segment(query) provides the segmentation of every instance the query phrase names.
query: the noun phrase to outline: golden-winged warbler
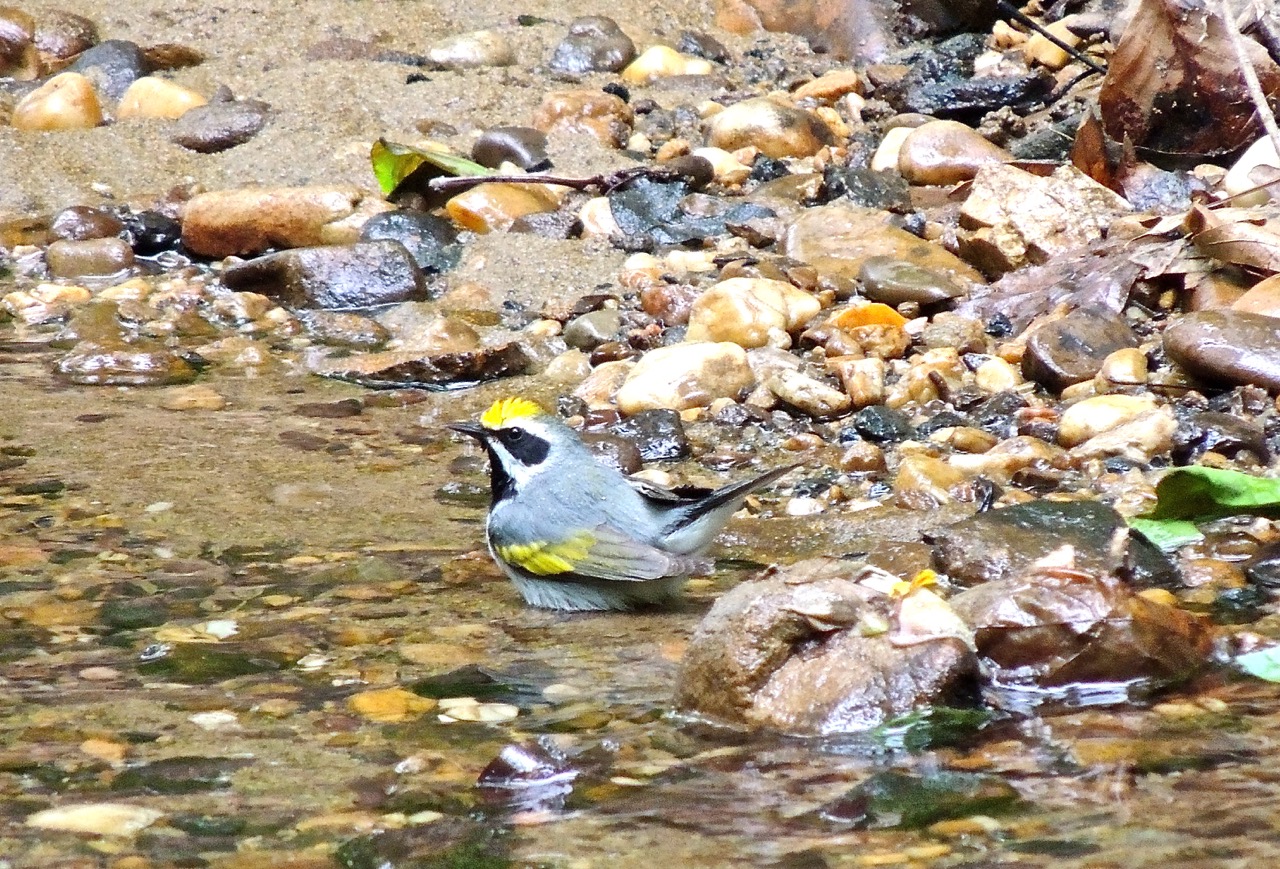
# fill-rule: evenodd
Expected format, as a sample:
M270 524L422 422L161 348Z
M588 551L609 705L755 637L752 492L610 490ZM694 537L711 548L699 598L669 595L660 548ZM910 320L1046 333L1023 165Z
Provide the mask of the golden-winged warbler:
M481 416L478 424L453 424L448 428L478 439L488 453L491 475L491 506L486 526L490 554L530 605L559 610L621 610L668 601L678 595L688 575L710 573L711 561L699 556L751 492L762 488L796 467L792 464L693 498L623 474L598 460L573 430L528 400L513 398L498 401Z

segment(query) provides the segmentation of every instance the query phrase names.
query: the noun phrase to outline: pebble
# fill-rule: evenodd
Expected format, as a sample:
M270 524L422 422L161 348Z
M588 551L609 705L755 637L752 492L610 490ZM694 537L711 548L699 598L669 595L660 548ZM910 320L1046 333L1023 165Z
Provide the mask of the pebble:
M1134 396L1119 394L1110 394L1085 399L1068 407L1061 415L1058 434L1059 443L1066 447L1073 447L1099 434L1116 428L1155 408L1157 400L1151 395Z
M88 78L78 73L64 72L52 78L22 98L14 108L10 122L15 129L30 131L45 131L86 129L98 126L103 122L103 114L96 90Z
M189 200L182 211L182 241L193 253L216 258L257 254L272 247L290 248L326 244L342 244L356 241L365 222L376 213L390 210L395 207L355 186L317 186L300 187L248 187L202 193Z
M871 300L893 306L908 302L926 305L942 302L965 295L966 289L947 274L887 256L873 256L863 262L858 276L863 288L863 294Z
M374 349L386 343L391 337L387 328L374 319L354 313L319 310L297 312L298 319L309 337L323 344L358 349Z
M92 295L85 287L48 284L41 284L30 291L12 291L0 299L0 308L26 324L45 323L63 319L72 311L90 300ZM114 325L112 335L119 335L119 327L113 314L110 319Z
M134 263L134 254L129 245L120 238L111 237L82 240L59 240L50 244L45 253L46 263L51 274L58 277L69 277L103 275L113 275L131 268Z
M827 368L839 377L853 408L858 409L881 403L885 396L887 365L883 359L877 358L829 357L826 361Z
M437 707L437 700L419 696L403 688L387 688L362 691L347 698L347 706L353 712L368 720L378 723L394 723L416 719Z
M148 76L137 79L129 86L122 97L116 111L117 120L141 118L152 119L156 118L177 119L191 109L205 105L208 101L200 94L166 79Z
M964 473L941 459L921 454L903 456L898 466L893 485L896 498L900 504L911 509L923 509L952 502L968 480Z
M797 100L808 99L831 103L848 94L862 94L864 89L861 77L854 69L836 69L826 73L815 79L802 85L793 92L792 96Z
M1255 313L1231 310L1211 310L1184 315L1165 330L1163 337L1164 348L1170 359L1194 377L1230 385L1256 385L1273 392L1280 392L1280 319Z
M1071 456L1077 460L1101 459L1111 457L1121 457L1137 463L1146 463L1156 456L1169 453L1173 446L1173 440L1178 424L1171 408L1164 406L1142 413L1128 421L1095 435L1071 450ZM1130 397L1115 395L1102 398L1115 398Z
M693 150L690 155L707 160L711 167L713 179L720 184L730 186L741 184L749 179L752 171L751 166L742 162L732 153L721 148L706 147Z
M85 206L72 206L59 211L52 219L49 228L50 238L77 241L104 238L120 235L124 229L124 224L119 218L101 209Z
M822 306L816 297L785 282L760 278L731 278L713 285L695 300L690 315L687 335L689 341L730 341L746 348L769 346L788 348L791 344L790 333L802 328L820 312Z
M993 357L981 363L975 371L975 382L978 387L985 392L994 394L1014 390L1024 382L1023 378L1018 371L1012 364L1000 357Z
M823 147L834 143L834 138L829 128L817 117L808 111L779 103L767 98L753 98L734 104L714 116L708 124L707 144L730 152L746 146L753 146L766 156L771 158L806 157L814 155Z
M384 240L346 245L331 245L292 249L262 256L227 268L222 275L223 284L232 290L256 292L289 305L333 309L370 307L420 298L426 293L423 277L409 253L399 242Z
M1280 317L1280 275L1272 275L1252 287L1230 306L1234 310L1275 317Z
M885 222L885 213L876 210L833 204L804 209L788 224L783 241L784 255L812 265L822 277L856 280L866 260L874 256L886 256L965 281L984 283L982 275L971 266L942 247Z
M458 241L458 230L450 220L424 212L404 210L395 210L373 215L361 228L360 241L394 240L402 244L409 252L420 269L430 274L447 271L457 264L463 252Z
M12 7L0 7L0 76L11 78L17 81L29 81L39 78L41 74L41 61L35 42L35 20L30 14Z
M256 100L231 100L211 103L190 109L179 117L172 130L170 140L181 147L200 153L218 153L248 142L265 127L270 110L268 103Z
M164 816L164 812L151 808L121 803L89 803L68 805L38 811L26 818L25 824L30 827L55 831L94 834L104 836L131 836L150 826Z
M993 273L1003 273L1026 265L1044 263L1059 255L1101 239L1113 220L1133 210L1125 199L1069 165L1060 167L1049 177L1038 176L1009 165L984 165L978 169L961 210L960 223L970 234L961 237L961 249L968 260Z
M160 395L159 406L166 410L182 412L196 410L223 410L227 404L226 398L212 388L204 385L189 385L167 389Z
M1149 375L1149 367L1146 353L1138 348L1123 348L1108 355L1094 379L1094 388L1100 394L1111 392L1122 392L1147 383Z
M637 364L630 360L617 360L596 365L573 391L573 396L583 401L589 410L613 410L616 395Z
M547 138L545 133L531 127L513 126L499 126L487 129L472 146L470 158L486 167L497 169L506 162L527 171L541 171L551 167L547 152Z
M1260 185L1276 179L1280 174L1280 156L1277 156L1276 146L1269 136L1265 135L1246 149L1228 171L1222 182L1223 190L1233 197L1233 205L1242 208L1263 205L1276 195L1274 188L1253 189Z
M572 135L590 135L606 147L621 148L631 136L634 114L630 106L616 95L592 90L553 91L544 97L534 114L533 127L545 133L555 132Z
M62 60L70 59L90 49L99 39L97 27L91 20L83 16L62 10L44 10L36 24L34 32L34 44L39 51L51 58Z
M119 101L132 83L146 74L147 66L140 49L135 43L125 40L114 39L100 42L83 52L69 68L71 72L83 74L92 81L98 92L111 101Z
M633 42L621 29L614 19L604 16L584 16L575 19L570 23L567 36L555 46L549 65L554 72L570 75L580 75L592 72L617 72L627 66L636 56L636 48Z
M682 410L707 406L717 398L737 398L740 393L754 386L755 378L742 347L730 342L690 342L655 349L643 356L627 374L616 394L618 408L625 414L631 415L645 410L664 409Z
M449 37L434 44L427 49L426 56L430 63L440 68L453 70L513 66L516 62L516 54L511 41L500 32L485 29Z
M814 418L826 419L842 415L850 410L852 403L849 395L801 372L792 370L780 372L767 380L766 385L775 396L786 404Z
M1065 67L1072 57L1064 50L1040 33L1032 33L1022 47L1027 64L1037 63L1051 70L1058 70ZM1071 22L1064 18L1046 25L1045 30L1059 41L1073 48L1078 47L1083 40L1070 29Z
M1044 324L1028 336L1022 362L1022 373L1027 379L1035 381L1056 392L1060 392L1067 387L1094 378L1107 358L1115 351L1137 346L1137 338L1122 317L1099 309L1083 308L1072 312L1064 317Z
M984 138L971 128L957 121L934 120L915 128L904 138L899 153L898 171L909 183L924 185L950 185L973 179L981 166L1004 163L1012 159L1011 155Z
M447 213L459 226L481 234L508 230L520 218L535 214L554 211L559 207L559 195L548 185L534 184L481 183L450 198L445 207Z
M887 130L872 157L869 166L872 171L879 172L898 172L903 144L913 130L911 127L895 127Z
M621 230L613 216L607 197L599 196L587 200L582 206L579 212L578 218L582 226L582 235L587 238L602 238L607 239L615 235L622 235Z
M479 349L482 345L481 336L472 326L457 316L440 316L429 303L411 302L399 305L380 315L379 324L390 330L394 337L390 344L391 350L404 350L436 354L463 353Z
M641 85L650 83L658 79L679 76L708 75L714 70L713 65L705 59L682 54L669 46L655 45L645 51L623 69L620 75L623 81L633 85Z
M606 308L590 312L580 316L567 323L562 334L563 339L569 347L584 351L589 351L608 341L615 340L621 328L621 315L618 310Z

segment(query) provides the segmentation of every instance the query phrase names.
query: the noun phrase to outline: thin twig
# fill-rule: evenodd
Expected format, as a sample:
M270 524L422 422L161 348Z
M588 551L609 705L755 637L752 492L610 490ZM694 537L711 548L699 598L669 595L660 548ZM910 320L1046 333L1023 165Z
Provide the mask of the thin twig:
M1031 28L1061 50L1099 75L1105 75L1107 70L1078 50L1059 39L1038 23L1023 13L1016 7L1006 0L997 0L998 7L1008 15L1024 25Z
M1223 0L1216 0L1213 4L1215 13L1222 19L1233 48L1249 95L1277 154L1280 155L1280 129L1270 108L1254 67L1248 56L1243 37L1233 16L1230 15Z
M606 194L634 179L643 176L660 179L673 178L680 174L659 166L639 166L582 178L576 178L538 174L512 175L495 175L433 178L429 183L430 188L437 191L455 193L485 183L530 184L549 184L584 191L596 191Z

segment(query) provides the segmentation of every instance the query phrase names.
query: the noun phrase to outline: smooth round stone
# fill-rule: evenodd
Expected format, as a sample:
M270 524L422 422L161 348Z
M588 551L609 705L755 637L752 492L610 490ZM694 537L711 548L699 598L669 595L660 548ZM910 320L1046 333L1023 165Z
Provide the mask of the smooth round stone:
M898 171L908 182L923 185L949 185L972 179L981 166L1006 162L1012 158L1008 153L988 141L971 128L959 122L947 120L935 120L915 128L904 138L899 152Z
M771 158L798 157L811 156L823 147L834 143L834 137L829 129L818 117L807 111L778 103L768 98L753 98L734 104L713 117L708 126L708 145L730 151L750 145L758 148L760 152Z
M79 241L117 236L124 230L124 224L119 218L101 209L85 206L73 206L64 209L56 214L50 224L50 234L54 239Z
M102 95L108 99L118 102L133 82L146 75L147 65L140 49L135 43L124 40L108 40L99 43L82 53L70 67L70 71L83 74L91 80Z
M545 133L557 132L573 135L591 135L606 147L620 148L629 140L634 120L634 112L622 99L612 94L589 90L554 91L545 96L534 114L533 127Z
M1071 447L1078 445L1101 433L1113 430L1155 408L1157 403L1154 397L1149 395L1136 396L1115 394L1088 398L1070 406L1063 412L1059 425L1059 442L1062 446Z
M503 126L487 129L471 148L471 156L474 161L490 168L497 168L504 163L511 163L527 171L541 171L551 167L547 152L547 136L542 132L531 127Z
M385 240L345 245L330 245L281 251L229 267L222 273L223 284L231 290L260 293L289 305L330 309L361 308L421 298L426 293L422 274L403 245L396 241Z
M621 328L621 313L615 309L600 309L580 316L567 323L562 334L563 339L569 347L584 351L590 351L608 341L615 340Z
M865 261L875 256L886 256L967 281L984 283L982 275L969 265L940 246L886 223L884 212L835 204L802 209L788 226L784 239L784 253L791 258L810 264L824 277L856 279Z
M864 88L860 75L854 69L837 69L826 73L814 80L806 83L795 90L792 95L797 99L809 99L831 103L848 94L862 94Z
M1275 317L1280 317L1280 275L1273 275L1258 283L1233 303L1231 307L1235 310Z
M392 240L402 243L423 271L432 274L446 271L454 267L460 258L462 250L458 242L458 231L450 221L424 212L397 210L374 215L365 223L361 233L361 241Z
M1095 377L1109 355L1118 350L1138 346L1137 338L1120 315L1097 309L1079 309L1058 320L1047 323L1033 332L1026 342L1026 348L1022 361L1023 377L1037 382L1056 392Z
M61 10L50 10L42 13L36 24L34 34L34 42L37 49L50 57L62 60L71 58L87 50L97 43L99 37L96 24L89 19L77 14Z
M100 125L103 120L102 108L95 89L89 78L74 72L65 72L54 77L22 98L14 108L10 123L15 129L41 131L87 129Z
M182 115L175 124L170 137L175 144L198 153L218 153L245 143L258 134L265 126L270 109L267 103L255 100L239 100L212 103L193 108Z
M636 46L612 18L601 16L585 16L576 19L570 23L568 34L555 48L549 66L553 71L570 75L580 75L592 72L616 72L627 66L636 56Z
M117 120L162 118L167 119L177 119L191 109L207 104L207 100L200 94L166 79L148 76L136 80L128 88L121 99L116 112Z
M680 76L709 75L713 69L712 64L707 60L682 54L669 46L661 45L654 45L641 54L623 69L620 75L623 81L635 85L647 84L659 79Z
M73 277L85 275L110 275L131 268L134 263L134 255L130 246L121 239L112 237L83 240L62 240L52 243L46 251L46 263L51 273L58 277Z
M41 62L34 38L36 25L33 17L24 11L12 7L0 6L0 76L12 78L19 81L32 81L41 75Z
M865 259L860 269L858 277L863 286L863 294L871 300L894 306L907 302L929 305L966 295L965 289L948 275L906 261L880 256Z
M216 258L259 253L271 247L300 247L312 245L349 243L357 240L364 223L375 214L394 209L392 205L354 186L308 186L283 188L239 188L199 194L186 203L182 217L182 242L193 253Z
M903 145L907 137L913 132L913 128L907 127L895 127L887 130L873 155L869 166L872 171L881 172L898 171L900 157Z
M508 230L518 219L539 213L556 211L560 200L546 185L530 184L482 183L454 196L446 204L445 209L450 218L464 228L481 234Z
M721 281L711 287L695 300L690 314L687 336L689 341L729 341L746 348L769 346L786 348L792 344L789 333L802 328L820 312L821 305L817 298L783 281L740 277Z
M786 404L814 418L825 419L841 415L850 410L852 403L848 394L799 371L784 370L768 379L766 386L775 396Z
M717 398L737 398L740 393L754 386L755 380L744 349L735 343L690 342L655 349L646 354L629 371L616 394L617 407L625 414L635 414L645 410L663 409L682 410L707 406Z
M1108 355L1095 378L1095 389L1100 393L1124 390L1148 382L1149 366L1146 354L1140 348L1124 348Z
M1280 391L1280 319L1256 313L1231 310L1212 310L1187 314L1166 329L1163 338L1164 348L1170 359L1192 375L1209 381L1231 385L1257 385L1273 392Z
M516 63L515 50L508 38L494 30L480 30L454 36L436 43L427 49L426 56L432 64L447 69L467 69L510 66Z
M706 33L698 31L683 31L676 47L679 52L713 61L722 63L728 61L730 56L728 48L721 41Z

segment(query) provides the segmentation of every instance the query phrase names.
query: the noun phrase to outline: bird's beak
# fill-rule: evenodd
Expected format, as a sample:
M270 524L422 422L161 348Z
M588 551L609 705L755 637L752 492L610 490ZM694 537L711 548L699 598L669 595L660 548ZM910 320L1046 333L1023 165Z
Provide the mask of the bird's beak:
M486 441L488 433L483 427L473 423L454 423L445 425L450 430L464 434L474 438L482 443Z

